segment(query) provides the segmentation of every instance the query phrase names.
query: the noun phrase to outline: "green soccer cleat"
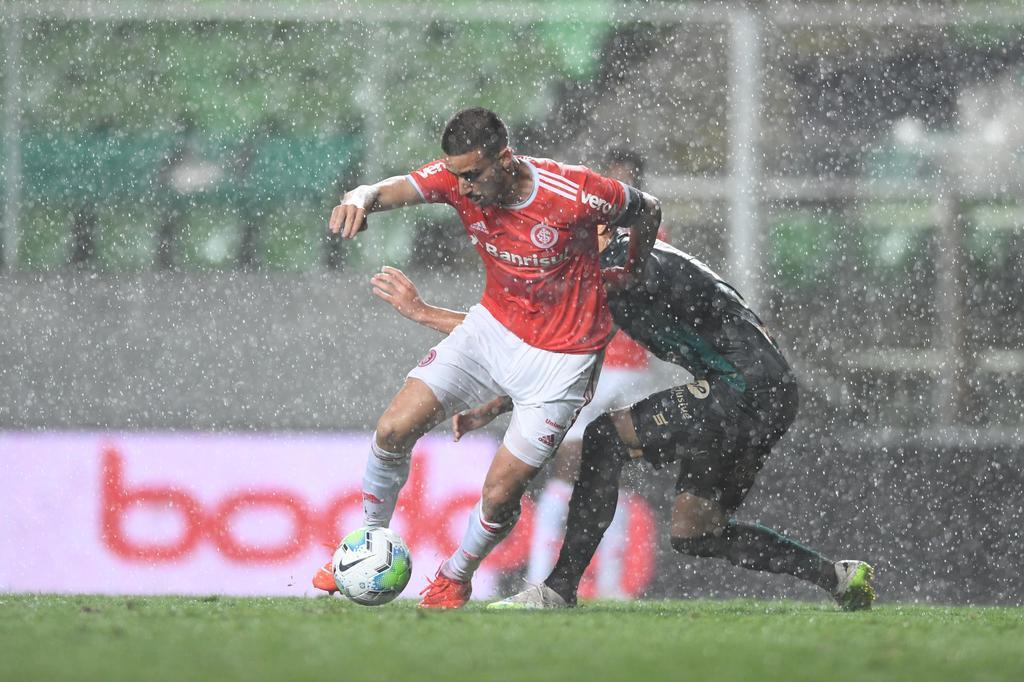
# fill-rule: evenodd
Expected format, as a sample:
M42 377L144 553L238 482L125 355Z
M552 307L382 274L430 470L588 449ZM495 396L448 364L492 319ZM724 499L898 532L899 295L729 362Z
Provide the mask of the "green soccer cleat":
M569 606L564 599L553 590L544 584L531 585L521 592L499 601L488 604L486 608L490 610L530 610L553 609L563 609Z
M837 579L837 585L833 595L838 605L845 611L869 610L876 596L872 581L874 577L874 568L865 562L854 560L841 560L834 563Z

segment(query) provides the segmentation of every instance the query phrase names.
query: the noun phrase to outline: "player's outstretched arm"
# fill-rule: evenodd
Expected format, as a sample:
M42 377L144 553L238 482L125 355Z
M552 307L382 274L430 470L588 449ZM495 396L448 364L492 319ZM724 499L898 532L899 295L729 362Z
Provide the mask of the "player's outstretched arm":
M399 314L413 321L436 330L447 335L464 320L466 313L429 305L422 300L414 284L402 271L390 266L384 266L381 272L374 275L371 279L374 294L392 305Z
M423 199L405 176L395 176L371 185L364 185L347 192L342 199L341 203L333 209L329 224L329 228L332 233L339 234L345 239L352 239L360 232L366 229L366 217L370 213L422 203Z

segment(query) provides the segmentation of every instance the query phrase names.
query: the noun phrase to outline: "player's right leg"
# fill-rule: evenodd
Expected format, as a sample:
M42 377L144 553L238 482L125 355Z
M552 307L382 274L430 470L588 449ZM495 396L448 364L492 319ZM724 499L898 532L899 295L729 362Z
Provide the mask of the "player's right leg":
M418 439L446 419L447 412L430 387L420 379L409 377L378 421L364 475L362 488L363 496L364 525L374 527L386 527L390 524L400 491L408 478L412 448Z
M480 367L478 352L481 345L475 337L478 313L474 316L472 312L464 322L433 348L407 376L406 382L380 418L372 441L363 480L363 500L364 524L371 526L388 526L394 512L399 492L408 478L412 448L418 438L459 410L485 402L497 394L499 389ZM319 589L333 591L333 574L327 566L317 572L313 584Z
M371 439L370 452L364 472L362 487L363 521L366 526L385 527L389 525L397 503L398 496L409 475L412 447L420 437L446 419L447 411L429 386L418 378L408 378L378 421L376 431ZM313 583L315 588L331 593L337 591L330 560L314 574Z

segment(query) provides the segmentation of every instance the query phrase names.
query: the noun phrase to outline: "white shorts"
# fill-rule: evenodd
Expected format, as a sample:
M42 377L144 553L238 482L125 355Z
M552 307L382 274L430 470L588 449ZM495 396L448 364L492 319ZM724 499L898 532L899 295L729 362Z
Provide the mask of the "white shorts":
M593 399L584 407L575 423L565 436L565 440L581 442L586 427L604 412L629 406L654 392L655 379L650 368L633 368L607 367L602 370Z
M434 347L408 375L425 383L440 401L449 417L458 412L488 401L499 395L509 395L514 405L511 421L502 443L515 457L532 466L540 467L553 455L582 408L592 398L604 353L572 354L551 352L530 346L504 327L481 305L474 305L460 326Z

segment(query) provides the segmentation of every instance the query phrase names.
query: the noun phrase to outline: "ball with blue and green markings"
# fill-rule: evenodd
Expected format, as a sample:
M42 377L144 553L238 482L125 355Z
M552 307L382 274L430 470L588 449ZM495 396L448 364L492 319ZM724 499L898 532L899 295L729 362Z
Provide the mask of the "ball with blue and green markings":
M411 577L412 561L409 550L402 538L389 529L362 527L346 535L333 556L332 565L336 584L342 593L356 603L364 605L382 605L395 599L407 585Z

